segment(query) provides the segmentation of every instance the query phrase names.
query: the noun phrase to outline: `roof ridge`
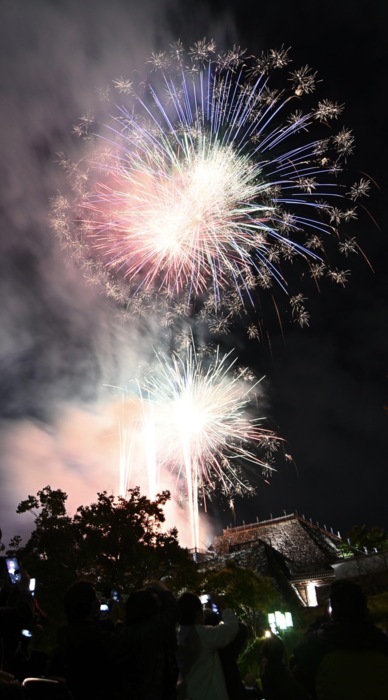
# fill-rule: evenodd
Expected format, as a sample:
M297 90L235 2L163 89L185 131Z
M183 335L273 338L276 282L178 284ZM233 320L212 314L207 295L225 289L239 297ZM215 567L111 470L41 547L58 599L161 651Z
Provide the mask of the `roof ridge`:
M304 515L300 515L295 512L293 513L287 514L266 520L261 520L257 519L256 522L240 525L242 526L228 527L223 529L223 536L231 533L242 532L248 530L259 529L263 526L294 519L306 524L307 526L326 534L330 537L336 540L342 540L340 533L336 534L334 533L332 527L329 531L324 524L323 528L318 522L314 523L311 518L307 519Z

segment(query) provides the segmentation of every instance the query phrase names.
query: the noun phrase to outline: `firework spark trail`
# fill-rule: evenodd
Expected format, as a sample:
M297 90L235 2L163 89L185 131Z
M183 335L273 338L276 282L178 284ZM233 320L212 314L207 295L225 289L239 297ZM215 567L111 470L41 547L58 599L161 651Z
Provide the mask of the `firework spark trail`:
M128 405L126 398L126 393L118 387L109 385L110 388L119 391L119 401L115 418L118 436L118 458L119 462L118 477L118 495L124 498L126 497L128 487L132 480L134 464L137 458L138 450L137 446L139 434L143 428L142 414L141 411L142 407L137 407L132 402Z
M146 458L146 468L148 480L149 497L152 501L155 499L159 489L160 476L156 451L155 422L154 409L152 403L148 401L146 404L142 401L142 428L141 432L142 436L142 444L144 447Z
M298 283L311 276L317 287L322 276L343 285L350 270L331 269L329 244L334 243L345 257L358 249L354 237L342 236L342 225L356 218L358 198L368 194L369 182L364 179L350 186L338 180L353 145L353 136L348 129L321 131L341 115L342 106L324 99L311 107L316 75L306 66L288 73L282 88L272 88L272 75L289 64L288 50L272 51L255 59L239 49L218 53L214 43L202 40L185 52L179 41L167 52L152 55L150 76L141 84L122 77L113 84L124 97L127 104L117 107L109 123L98 127L90 115L83 116L74 131L86 141L86 153L77 165L62 158L73 191L69 200L59 194L52 206L52 223L63 244L81 265L88 280L104 286L108 295L121 305L129 315L158 316L175 341L183 326L206 323L211 334L228 333L232 318L254 308L263 291L268 291L281 324L281 312L274 297L276 287L288 292L292 319L305 326L310 321ZM248 408L255 397L255 384L249 383L245 370L232 376L234 363L219 354L206 366L190 343L186 353L159 356L157 365L139 386L143 413L137 431L121 432L131 450L141 451L148 475L150 496L154 496L164 469L172 470L179 482L182 475L188 500L194 547L199 543L198 509L200 496L206 500L217 482L229 494L248 487L239 466L241 462L265 470L271 467L258 457L258 448L277 443L274 435L249 418ZM263 322L249 319L248 338L261 338ZM288 272L295 257L307 266L308 275ZM123 448L121 490L131 467ZM309 97L307 111L300 108L305 95Z
M150 61L154 74L137 89L132 81L121 78L113 83L128 101L99 133L97 141L90 136L94 119L84 115L76 131L90 143L89 152L78 167L65 163L76 195L71 203L60 197L53 203L53 225L63 241L84 264L86 273L106 285L107 293L139 313L139 306L150 304L148 299L163 294L167 300L205 296L212 290L215 310L218 314L228 292L233 289L242 309L257 287L267 289L274 281L284 289L291 287L285 265L296 256L306 261L314 280L323 275L334 279L327 259L323 262L321 254L330 238L342 244L339 226L356 217L356 201L368 191L368 182L350 187L337 182L342 163L353 150L353 135L345 127L336 134L310 136L309 131L338 118L343 106L325 99L303 113L300 107L302 97L314 92L316 77L307 66L293 71L279 90L270 87L273 72L289 65L288 50L272 51L255 59L239 49L218 53L213 41L200 40L186 54L180 41L173 45L170 52L155 53ZM336 205L340 201L351 201L343 212ZM301 309L299 322L306 323L306 312Z
M161 473L165 469L176 473L177 483L184 478L190 517L193 547L199 549L199 497L201 492L204 501L211 496L217 483L226 494L251 490L242 470L243 465L266 471L271 469L269 460L259 456L260 449L275 449L279 441L273 432L261 426L262 418L252 418L252 404L257 398L257 382L252 382L247 369L236 369L230 353L222 356L218 352L207 364L197 354L191 343L185 356L174 353L169 357L160 354L151 374L141 385L148 404L151 400L155 426L154 433L156 441L155 456Z
M160 475L155 451L156 447L154 405L150 400L141 396L141 391L138 380L132 380L125 388L114 385L106 385L108 389L113 389L117 395L116 408L114 414L114 434L118 442L118 495L125 498L128 489L139 478L139 469L146 472L147 480L146 489L149 499L154 500L160 488Z

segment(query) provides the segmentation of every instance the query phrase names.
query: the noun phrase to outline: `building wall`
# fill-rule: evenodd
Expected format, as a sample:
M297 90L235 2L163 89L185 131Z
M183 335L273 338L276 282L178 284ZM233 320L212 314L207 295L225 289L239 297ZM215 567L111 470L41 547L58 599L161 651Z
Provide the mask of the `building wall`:
M384 551L367 555L356 556L333 564L333 568L337 579L363 576L378 572L388 571L388 552Z

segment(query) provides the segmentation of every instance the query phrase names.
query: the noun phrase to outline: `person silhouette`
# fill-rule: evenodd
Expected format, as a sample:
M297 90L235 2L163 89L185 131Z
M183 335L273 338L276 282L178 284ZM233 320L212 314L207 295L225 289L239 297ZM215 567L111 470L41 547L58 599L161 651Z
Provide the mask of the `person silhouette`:
M291 672L285 662L285 646L283 640L275 634L264 641L261 653L260 676L264 696L266 700L309 700L308 692L300 685Z
M292 665L294 675L314 697L320 700L388 700L388 637L369 620L366 596L358 584L348 580L340 580L332 584L328 604L329 619L308 632L305 637L294 649Z
M217 625L205 625L205 616L203 606L199 597L192 593L186 591L178 600L178 651L177 655L180 674L178 685L178 699L188 698L192 700L229 700L223 671L218 650L228 645L237 635L239 628L238 618L231 609L223 608L222 600L218 597L214 602L217 606L223 621Z

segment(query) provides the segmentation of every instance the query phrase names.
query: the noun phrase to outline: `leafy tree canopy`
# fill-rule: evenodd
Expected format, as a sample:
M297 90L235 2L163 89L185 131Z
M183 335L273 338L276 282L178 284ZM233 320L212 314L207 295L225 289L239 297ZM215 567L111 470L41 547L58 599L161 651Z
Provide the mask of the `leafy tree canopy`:
M77 578L88 578L98 587L104 588L108 586L120 588L127 593L142 586L146 581L167 578L172 590L176 582L180 587L184 587L184 575L188 577L195 566L187 550L180 547L176 528L165 531L163 507L171 495L165 490L152 501L141 495L139 488L130 489L126 498L110 496L106 491L97 494L97 501L87 506L80 506L72 518L66 511L67 494L63 491L46 486L34 495L30 495L18 505L17 513L32 512L35 526L28 541L23 545L19 536L12 539L10 553L18 556L22 565L29 574L37 578L41 593L45 599L51 590L61 601L63 591Z
M343 552L345 556L350 556L360 552L364 553L366 552L371 553L376 549L380 551L388 548L388 534L379 526L368 527L365 525L356 525L352 527L344 541L341 543L340 548Z
M246 621L256 635L258 623L262 620L263 615L278 608L282 608L284 604L283 598L275 586L271 578L259 575L250 569L241 567L230 560L221 565L204 569L202 573L203 578L202 585L204 592L214 592L224 596L227 604L231 605L239 616Z
M182 550L178 542L178 534L176 528L166 531L162 527L165 520L163 508L170 496L168 491L161 492L153 502L140 494L140 489L136 487L128 491L127 498L115 497L104 492L98 494L97 501L89 506L80 506L74 518L74 524L80 537L79 546L81 557L80 564L84 574L102 582L108 582L115 586L120 586L127 590L140 587L146 580L166 578L178 563L189 556L186 550Z

